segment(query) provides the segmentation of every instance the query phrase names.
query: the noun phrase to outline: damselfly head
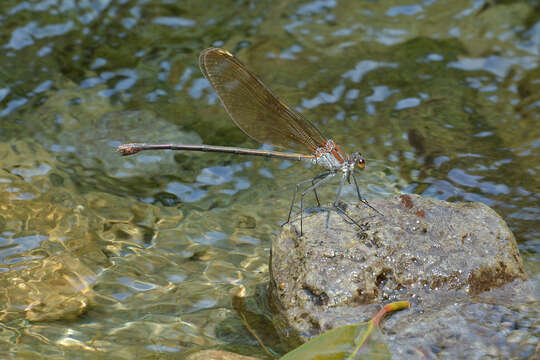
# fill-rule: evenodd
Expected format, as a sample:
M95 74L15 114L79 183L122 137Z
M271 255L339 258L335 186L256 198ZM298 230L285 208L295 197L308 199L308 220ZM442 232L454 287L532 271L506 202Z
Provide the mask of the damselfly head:
M360 153L356 152L351 155L351 158L358 168L363 169L365 168L366 164L365 160L364 159L361 155Z

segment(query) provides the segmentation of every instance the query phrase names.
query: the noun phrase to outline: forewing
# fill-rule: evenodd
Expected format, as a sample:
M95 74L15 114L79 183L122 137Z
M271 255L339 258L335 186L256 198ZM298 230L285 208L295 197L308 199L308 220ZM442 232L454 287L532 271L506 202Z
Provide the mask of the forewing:
M314 152L316 148L324 145L326 139L314 125L279 99L254 75L236 58L227 51L217 48L211 48L203 51L199 59L202 72L215 89L224 107L237 126L249 136L259 142L282 148L308 151L310 153Z

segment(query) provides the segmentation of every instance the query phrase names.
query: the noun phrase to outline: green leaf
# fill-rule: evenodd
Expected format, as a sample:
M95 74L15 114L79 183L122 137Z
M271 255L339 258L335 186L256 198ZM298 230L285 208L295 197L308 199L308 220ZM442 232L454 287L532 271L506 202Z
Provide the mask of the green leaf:
M349 360L364 359L372 359L376 360L391 359L391 355L384 341L384 337L380 331L378 325L383 316L388 312L411 306L408 301L403 301L389 304L384 307L379 312L372 320L359 324L342 326L328 331L318 336L283 356L280 360L287 360L300 359L307 360L311 359L316 360L332 360L345 359Z

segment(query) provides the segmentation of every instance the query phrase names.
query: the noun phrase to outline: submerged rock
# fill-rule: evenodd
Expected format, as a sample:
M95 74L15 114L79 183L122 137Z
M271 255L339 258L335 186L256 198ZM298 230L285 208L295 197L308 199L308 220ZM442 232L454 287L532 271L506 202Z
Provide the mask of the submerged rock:
M87 266L77 258L67 254L63 254L46 258L34 266L18 271L16 275L8 278L0 278L3 290L0 296L3 306L0 310L0 321L8 321L23 314L28 321L44 321L67 320L77 318L86 311L89 304L95 295L92 288L98 276Z
M347 324L365 322L384 304L392 301L411 300L411 310L392 315L392 320L385 323L392 335L392 352L406 359L409 350L437 356L473 351L483 352L482 347L502 349L511 347L498 339L495 345L490 344L500 327L499 323L473 324L477 316L484 316L491 311L501 313L503 307L517 297L526 301L525 275L514 236L505 223L492 209L480 203L450 203L414 195L404 195L391 199L373 199L370 204L385 216L380 215L362 204L343 209L362 226L348 223L335 210L320 212L311 216L304 216L303 235L299 236L299 220L285 226L272 247L270 270L269 303L274 312L276 328L280 330L282 339L293 347L326 330ZM508 309L507 314L511 319L513 311Z
M185 359L190 360L210 360L208 359L217 360L257 360L260 358L251 357L225 351L221 350L205 350L190 355Z

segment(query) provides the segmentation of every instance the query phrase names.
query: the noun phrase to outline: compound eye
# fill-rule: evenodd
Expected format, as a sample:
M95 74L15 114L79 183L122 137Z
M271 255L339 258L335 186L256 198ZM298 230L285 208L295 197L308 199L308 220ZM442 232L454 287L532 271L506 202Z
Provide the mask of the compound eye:
M357 167L361 169L364 169L366 165L366 163L360 153L356 152L354 153L353 153L351 157L354 161Z

